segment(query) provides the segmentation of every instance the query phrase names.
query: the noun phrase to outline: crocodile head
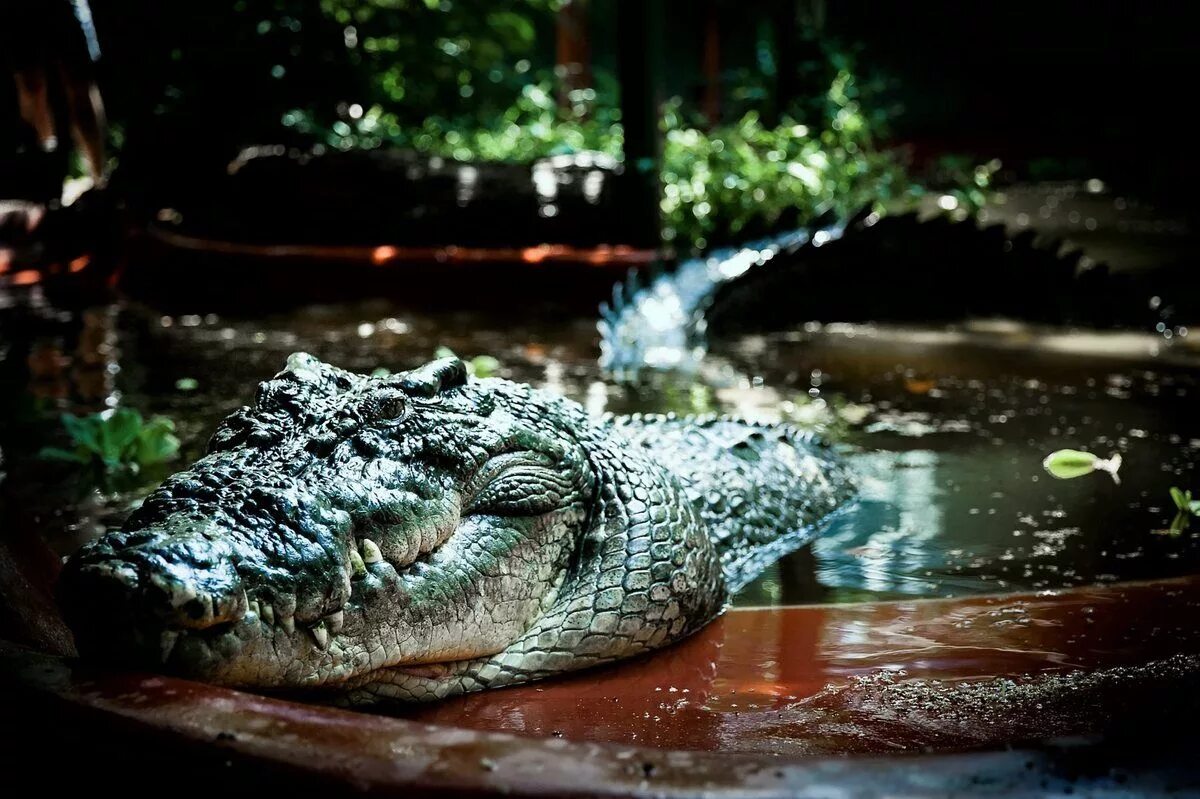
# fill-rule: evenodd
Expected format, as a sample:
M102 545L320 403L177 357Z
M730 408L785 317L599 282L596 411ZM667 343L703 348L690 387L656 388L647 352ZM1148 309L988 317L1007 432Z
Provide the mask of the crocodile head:
M555 596L592 502L596 481L586 455L571 433L582 421L568 405L502 380L469 380L463 363L451 357L390 377L365 377L338 369L297 353L283 372L259 386L255 403L226 417L213 436L206 456L156 489L122 527L85 547L65 565L58 589L61 603L82 654L126 660L218 683L263 687L332 686L383 668L454 661L498 652L520 635Z

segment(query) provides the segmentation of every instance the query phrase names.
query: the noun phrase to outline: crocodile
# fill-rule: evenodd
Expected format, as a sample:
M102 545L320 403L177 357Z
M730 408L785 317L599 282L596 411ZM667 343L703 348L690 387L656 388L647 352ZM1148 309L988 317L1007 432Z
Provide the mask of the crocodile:
M714 346L744 335L793 330L808 322L953 323L977 317L1003 317L1052 326L1117 327L1158 331L1200 318L1194 271L1172 263L1139 272L1117 270L1062 241L1026 229L1013 235L1001 224L981 225L975 219L924 218L915 213L884 215L865 209L849 217L824 216L809 225L738 247L720 249L644 279L636 273L614 287L612 299L600 308L601 366L616 379L633 379L648 371L702 372Z
M388 376L361 376L297 352L280 373L259 385L254 403L232 413L216 428L204 456L153 491L123 525L81 548L64 566L56 591L81 656L252 689L313 692L341 704L428 700L534 680L643 654L683 639L721 614L731 596L780 556L805 544L853 501L853 482L829 446L798 430L722 417L642 416L591 418L578 403L548 392L497 378L477 379L454 357Z

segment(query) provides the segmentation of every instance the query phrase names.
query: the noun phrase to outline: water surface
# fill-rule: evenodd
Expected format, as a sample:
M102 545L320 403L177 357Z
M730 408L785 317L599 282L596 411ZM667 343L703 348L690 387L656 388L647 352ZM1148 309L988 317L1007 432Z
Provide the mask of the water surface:
M999 591L1040 590L1193 573L1200 557L1195 531L1163 535L1173 516L1169 487L1200 488L1194 481L1200 450L1200 420L1194 412L1197 377L1189 344L1145 337L1073 338L1004 326L923 330L811 325L789 334L727 342L716 348L720 368L700 381L684 376L661 377L636 386L614 386L598 371L594 321L528 309L466 314L419 313L387 301L309 306L259 319L165 315L129 303L66 313L39 301L1 309L0 445L6 477L0 487L0 524L38 532L61 556L119 521L164 474L196 458L221 416L252 399L255 384L281 369L288 354L301 349L352 371L412 368L444 346L465 357L488 353L501 361L500 375L568 395L593 412L717 412L791 421L820 430L843 450L860 480L861 501L812 545L772 566L734 601L745 606L907 597L949 597ZM179 462L97 488L65 468L33 457L38 447L57 441L57 411L88 412L119 404L175 419L184 446ZM1120 486L1101 473L1070 481L1053 480L1040 466L1048 452L1067 447L1124 455Z

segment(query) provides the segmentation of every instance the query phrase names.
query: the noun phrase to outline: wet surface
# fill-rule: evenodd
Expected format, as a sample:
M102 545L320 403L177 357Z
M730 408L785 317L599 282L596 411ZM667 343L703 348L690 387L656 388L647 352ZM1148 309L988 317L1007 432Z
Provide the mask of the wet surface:
M844 442L863 491L857 508L813 545L818 590L800 597L842 600L865 596L953 596L985 591L1042 589L1187 573L1195 570L1197 552L1192 532L1165 533L1176 510L1165 489L1191 486L1200 452L1200 436L1190 409L1197 386L1189 348L1154 345L1152 337L1098 337L1090 345L1084 332L1069 340L1057 334L1003 326L991 328L940 331L831 326L817 331L741 342L725 351L742 372L762 376L761 407L781 406L785 416L815 421ZM1101 472L1076 480L1055 480L1041 468L1045 455L1063 448L1087 449L1105 458L1119 452L1123 458L1119 485ZM778 601L788 589L788 560L756 585L763 605ZM1089 354L1089 346L1109 354Z
M598 370L595 319L536 305L461 313L418 311L407 301L339 302L247 316L159 312L129 301L65 311L34 290L0 300L0 636L67 660L5 649L4 670L43 696L232 753L363 786L543 790L553 784L587 793L580 781L625 793L745 788L782 793L851 778L841 765L795 768L789 758L991 748L1047 738L1167 727L1194 716L1200 666L1199 524L1168 534L1173 515L1169 487L1193 488L1200 451L1200 422L1192 411L1200 377L1200 339L1177 327L1154 334L1077 334L991 322L931 328L812 324L782 334L715 342L713 367L700 379L665 376L634 386L614 385ZM164 678L93 672L73 663L70 637L57 617L50 591L60 558L117 524L162 477L198 457L211 430L299 349L357 371L412 368L443 345L466 357L488 354L500 361L499 374L571 396L593 412L731 413L813 427L835 442L860 477L860 502L810 547L781 559L734 600L738 607L687 642L643 659L555 681L474 695L385 717L298 704ZM174 418L183 447L177 461L133 475L99 480L35 456L40 446L65 444L57 413L91 413L119 405ZM1059 482L1040 467L1047 453L1066 447L1124 456L1120 486L1101 473ZM853 759L865 796L901 783L916 792L924 767ZM941 776L961 789L992 766L982 761L940 761ZM1027 768L1047 785L1069 786L1021 757L995 767L1008 777Z
M683 644L646 658L592 674L459 698L405 712L406 717L441 724L578 740L625 742L670 749L802 755L962 749L1104 730L1123 713L1164 700L1192 677L1200 660L1200 626L1196 625L1200 580L1189 579L1006 597L745 610L734 610Z
M0 515L6 528L28 530L62 556L114 524L166 473L198 456L220 417L251 399L255 384L278 370L290 352L303 349L351 370L409 369L446 345L464 357L487 353L500 360L499 374L572 396L593 412L723 412L812 426L839 444L860 478L861 502L809 549L783 559L736 598L740 606L851 601L874 598L965 596L985 592L1049 589L1191 573L1200 558L1195 529L1166 535L1174 514L1167 489L1191 487L1200 453L1200 420L1192 413L1199 361L1189 340L1128 334L1095 340L1003 326L950 329L910 329L832 325L728 343L717 351L731 367L709 383L667 377L634 387L609 384L596 367L595 332L590 319L556 317L531 308L515 323L508 315L415 313L395 303L319 305L253 320L197 315L164 316L133 305L99 307L71 315L46 305L0 311L6 345L0 368L0 443L9 477L0 485ZM178 462L100 485L34 455L42 445L63 445L57 412L88 412L119 404L175 419L184 446ZM1067 446L1125 458L1119 487L1101 473L1070 481L1053 480L1040 466L1045 455Z
M956 795L979 792L1132 796L1187 795L1198 786L1194 773L1179 764L1188 752L1176 739L1136 714L1111 718L1128 729L1104 745L1072 737L1047 745L1004 751L894 758L871 757L798 759L768 755L667 751L631 744L615 745L467 730L305 705L154 675L94 673L69 662L0 644L0 695L8 694L8 707L27 722L9 742L0 723L0 739L26 768L56 769L55 785L87 787L119 774L122 791L170 786L173 792L244 790L253 787L319 792L322 796L388 792L406 796L482 794L580 796L813 795L850 797ZM1156 687L1194 697L1194 685L1163 668ZM62 769L60 751L49 751L42 743L49 737L73 746L71 769ZM179 774L203 775L200 785L179 783ZM1178 718L1194 710L1190 701L1177 704Z

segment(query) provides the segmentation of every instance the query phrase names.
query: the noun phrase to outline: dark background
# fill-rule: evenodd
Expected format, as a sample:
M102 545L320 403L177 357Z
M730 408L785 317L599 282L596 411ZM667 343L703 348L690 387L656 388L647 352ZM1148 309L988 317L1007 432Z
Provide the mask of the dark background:
M1190 151L1196 51L1189 3L1014 1L973 5L945 0L870 2L863 0L811 3L716 0L712 5L721 30L722 109L727 115L757 103L768 111L779 20L821 18L799 26L792 41L801 69L818 56L809 35L843 53L853 53L860 71L884 77L881 99L895 115L891 122L891 141L911 145L918 160L949 151L1002 160L1019 178L1104 178L1134 192L1186 202L1198 172ZM112 120L121 128L123 164L129 172L147 175L167 169L180 175L224 164L239 146L296 137L278 124L283 110L303 105L328 114L338 102L362 96L363 69L347 60L340 27L321 15L318 3L293 0L221 0L165 3L154 0L92 0L93 11L104 54L98 73ZM703 91L702 51L709 4L667 0L662 38L663 92L695 103ZM413 83L433 87L438 63L429 50L447 16L424 14L419 3L409 19L398 25L410 34ZM505 105L515 88L506 81L468 100L434 90L410 105L414 120L427 111L482 116ZM593 0L588 11L592 57L597 70L614 70L616 49L615 0ZM523 57L533 62L533 73L554 66L553 12L535 10L527 14L537 33L531 51L503 53L506 68ZM0 153L9 158L19 134L12 83L0 79ZM467 30L486 30L486 21L473 12L479 0L456 0ZM275 26L266 36L256 30L259 19L287 15L300 23L297 32ZM268 68L277 62L287 67L284 78L272 78ZM756 80L768 86L761 97L745 87ZM527 3L498 4L528 13Z

